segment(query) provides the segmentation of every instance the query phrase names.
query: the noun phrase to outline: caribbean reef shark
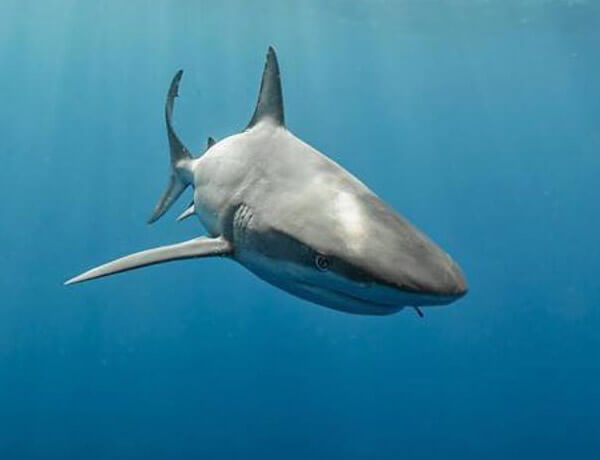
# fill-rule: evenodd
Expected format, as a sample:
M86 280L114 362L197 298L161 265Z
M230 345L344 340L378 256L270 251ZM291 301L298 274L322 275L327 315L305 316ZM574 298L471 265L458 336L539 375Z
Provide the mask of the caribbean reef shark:
M269 47L254 115L244 131L216 142L210 138L205 152L198 158L193 157L173 129L172 113L183 71L174 76L167 95L165 112L171 162L171 173L168 185L148 221L152 224L167 211L188 186L194 187L193 202L178 219L196 216L206 229L209 235L132 254L94 268L69 280L65 284L77 283L149 265L182 259L219 256L235 260L264 280L296 296L333 309L362 315L384 315L394 313L407 306L414 307L421 314L419 307L449 304L467 293L466 281L458 265L421 232L387 205L359 180L339 165L295 136L286 128L279 68L275 50Z

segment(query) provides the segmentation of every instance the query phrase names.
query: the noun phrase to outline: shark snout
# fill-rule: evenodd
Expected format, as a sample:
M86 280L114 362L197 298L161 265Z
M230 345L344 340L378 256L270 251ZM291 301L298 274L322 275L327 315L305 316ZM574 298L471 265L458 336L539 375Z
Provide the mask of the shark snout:
M399 288L411 291L419 295L427 297L432 304L443 304L451 302L465 295L468 291L468 287L466 279L462 271L456 262L448 255L439 249L434 256L426 258L421 264L418 269L411 272L408 276L404 273L400 273L396 283Z
M464 275L458 264L451 259L449 255L444 255L447 260L447 265L442 269L445 273L441 280L436 280L432 286L432 292L437 295L458 298L464 296L468 291L467 283Z

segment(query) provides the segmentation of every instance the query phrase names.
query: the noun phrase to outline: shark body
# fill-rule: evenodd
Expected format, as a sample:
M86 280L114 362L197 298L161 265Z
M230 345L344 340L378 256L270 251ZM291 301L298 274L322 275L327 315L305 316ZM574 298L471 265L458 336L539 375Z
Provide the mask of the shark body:
M66 284L76 283L140 267L179 259L218 256L234 259L264 280L294 295L333 309L356 314L381 315L394 313L407 306L417 307L449 304L467 293L466 281L458 265L426 236L387 205L359 180L339 165L292 134L285 125L279 68L275 51L269 47L256 109L246 130L217 142L209 138L207 149L199 158L193 158L172 127L172 111L182 72L176 74L169 89L165 110L167 130L171 151L171 175L167 189L159 201L149 221L154 222L163 215L189 185L194 187L193 202L177 220L196 216L206 229L208 236L136 253L97 267L69 280Z

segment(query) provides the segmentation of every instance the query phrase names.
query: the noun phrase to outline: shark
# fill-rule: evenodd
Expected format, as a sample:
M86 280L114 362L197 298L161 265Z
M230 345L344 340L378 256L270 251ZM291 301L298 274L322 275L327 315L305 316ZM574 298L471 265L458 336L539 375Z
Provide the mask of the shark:
M286 126L279 63L272 45L267 52L257 103L253 114L244 131L216 141L210 137L203 155L194 157L180 139L173 126L173 110L183 72L178 70L171 83L166 98L165 115L170 154L170 175L167 187L147 222L152 223L162 217L189 186L193 187L193 200L177 220L196 217L205 229L206 234L186 241L137 252L93 268L64 282L69 285L150 265L185 259L220 257L234 260L268 283L305 300L343 312L362 315L389 315L411 306L422 317L421 307L447 305L464 296L468 289L464 275L457 263L428 237L387 204L357 178L337 163L297 137Z

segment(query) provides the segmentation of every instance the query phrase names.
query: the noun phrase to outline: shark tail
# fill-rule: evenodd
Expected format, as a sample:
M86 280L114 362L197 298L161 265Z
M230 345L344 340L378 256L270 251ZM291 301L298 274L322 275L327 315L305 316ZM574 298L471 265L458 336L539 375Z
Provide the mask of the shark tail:
M192 182L191 165L193 158L189 151L181 141L173 127L172 118L174 103L175 98L178 96L178 91L183 71L179 70L173 78L166 98L165 111L166 126L170 149L171 173L166 189L156 205L148 221L151 224L158 220L161 216L165 214L172 205Z

